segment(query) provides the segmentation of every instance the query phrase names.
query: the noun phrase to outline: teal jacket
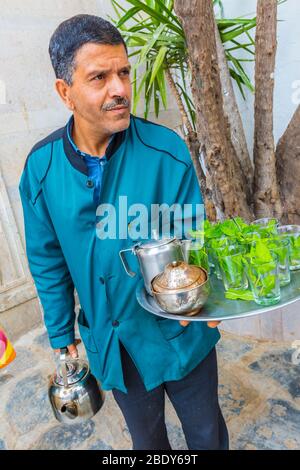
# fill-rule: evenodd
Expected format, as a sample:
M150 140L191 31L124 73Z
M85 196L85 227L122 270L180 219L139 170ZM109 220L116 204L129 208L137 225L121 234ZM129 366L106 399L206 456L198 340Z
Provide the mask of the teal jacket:
M134 242L131 238L100 239L96 230L97 219L93 197L93 184L89 178L86 163L75 151L68 139L66 126L56 131L34 146L27 158L19 186L24 216L26 249L29 265L43 309L44 319L52 348L60 348L74 342L75 310L74 287L78 294L81 308L77 319L80 334L86 350L92 372L100 382L104 390L118 389L127 393L122 371L119 342L123 343L134 362L148 391L166 381L181 379L203 360L220 338L219 330L209 328L205 322L192 322L186 327L182 327L178 321L160 318L143 309L136 301L136 287L141 276L131 278L125 272L120 260L119 251L132 246ZM129 128L116 134L106 150L107 163L103 175L100 202L112 204L118 209L119 196L127 196L128 205L141 203L150 209L151 204L203 203L193 165L186 144L175 132L165 127L131 115ZM132 270L139 271L136 257L131 255ZM128 217L127 224L133 217Z

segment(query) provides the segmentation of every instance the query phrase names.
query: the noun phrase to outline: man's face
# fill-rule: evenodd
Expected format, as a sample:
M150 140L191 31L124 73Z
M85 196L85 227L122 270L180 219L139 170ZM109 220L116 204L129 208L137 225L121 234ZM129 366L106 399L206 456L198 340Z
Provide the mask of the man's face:
M107 45L87 43L79 49L75 57L75 68L72 85L68 89L68 95L75 117L76 114L93 126L99 126L104 133L110 135L128 128L130 121L131 91L130 70L130 66L124 45Z

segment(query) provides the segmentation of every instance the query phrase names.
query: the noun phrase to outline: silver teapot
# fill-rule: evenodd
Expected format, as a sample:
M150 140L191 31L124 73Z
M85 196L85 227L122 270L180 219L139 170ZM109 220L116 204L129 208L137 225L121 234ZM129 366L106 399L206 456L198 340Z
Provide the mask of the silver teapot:
M144 279L145 288L150 295L152 295L151 280L158 274L162 272L167 264L176 261L184 261L184 256L180 240L176 238L165 238L161 239L155 239L144 243L140 242L128 249L121 250L119 254L125 270L129 276L133 277L137 274L131 270L126 257L126 252L130 252L137 256L141 273Z
M60 348L60 365L55 373L51 377L49 382L48 393L52 409L57 420L64 423L84 422L94 416L100 409L104 402L105 396L96 379L90 372L89 364L85 361L78 359L67 359L68 348Z

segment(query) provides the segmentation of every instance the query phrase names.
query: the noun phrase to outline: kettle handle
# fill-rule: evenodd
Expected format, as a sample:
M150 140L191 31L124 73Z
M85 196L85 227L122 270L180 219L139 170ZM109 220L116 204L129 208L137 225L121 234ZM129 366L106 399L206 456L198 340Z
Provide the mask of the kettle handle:
M67 370L66 361L66 356L68 352L68 348L66 347L62 347L64 348L60 348L60 357L62 373L63 377L64 387L67 388L68 388Z
M128 248L130 249L124 249L119 251L119 255L121 259L123 266L127 274L131 277L137 276L136 275L136 273L132 271L131 270L129 266L128 262L126 258L125 252L129 251L133 253L134 252L132 248Z

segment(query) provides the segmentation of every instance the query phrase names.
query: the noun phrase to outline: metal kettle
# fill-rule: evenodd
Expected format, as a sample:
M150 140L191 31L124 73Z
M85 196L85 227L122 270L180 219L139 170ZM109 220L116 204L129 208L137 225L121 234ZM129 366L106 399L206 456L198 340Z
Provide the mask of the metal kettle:
M60 348L60 364L56 371L50 378L48 389L48 394L52 409L57 420L67 424L86 421L95 415L103 405L105 397L104 393L101 389L96 379L90 372L89 364L85 361L78 359L70 359L66 357L68 352L67 348Z
M180 240L176 238L167 238L163 239L156 239L143 243L138 243L128 249L121 250L119 254L125 270L131 278L137 274L130 269L125 253L130 252L137 256L141 273L144 279L145 288L150 295L152 295L151 280L158 274L162 272L167 264L176 261L183 261L184 257Z

